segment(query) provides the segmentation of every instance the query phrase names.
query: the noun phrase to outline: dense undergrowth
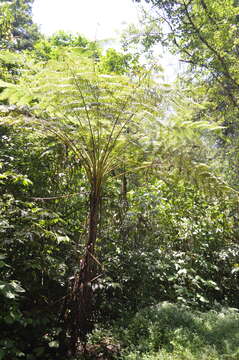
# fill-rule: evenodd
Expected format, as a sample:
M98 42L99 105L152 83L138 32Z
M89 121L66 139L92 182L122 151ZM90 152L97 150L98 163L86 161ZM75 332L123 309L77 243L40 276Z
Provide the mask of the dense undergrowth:
M102 345L93 356L104 359L104 356L100 357L105 352L105 358L110 358L102 344L118 344L118 347L112 347L115 351L110 352L113 359L132 360L201 360L239 360L239 315L238 310L232 309L211 310L206 312L192 311L189 309L165 302L142 310L132 317L127 316L123 317L112 326L110 330L96 329L90 338L90 342Z

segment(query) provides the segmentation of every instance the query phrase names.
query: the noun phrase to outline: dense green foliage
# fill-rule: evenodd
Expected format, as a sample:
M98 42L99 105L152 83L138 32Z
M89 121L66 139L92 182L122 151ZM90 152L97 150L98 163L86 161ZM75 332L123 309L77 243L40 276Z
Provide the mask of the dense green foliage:
M2 49L9 49L19 51L27 49L32 49L35 42L39 39L40 35L36 25L33 23L31 15L31 9L33 0L8 0L10 1L1 0L0 3L0 36L1 34L0 47Z
M31 19L31 1L1 2L2 14L0 18L1 45L0 60L0 248L0 360L84 359L161 360L209 360L238 359L239 328L238 305L239 282L238 207L238 177L237 90L237 6L230 1L223 1L223 5L206 1L152 1L155 10L163 10L171 31L166 35L151 13L143 43L148 48L155 42L167 43L171 50L179 49L183 60L192 65L175 84L164 84L158 74L159 66L142 66L139 54L123 53L110 49L104 54L99 45L80 36L61 31L48 38L39 35Z

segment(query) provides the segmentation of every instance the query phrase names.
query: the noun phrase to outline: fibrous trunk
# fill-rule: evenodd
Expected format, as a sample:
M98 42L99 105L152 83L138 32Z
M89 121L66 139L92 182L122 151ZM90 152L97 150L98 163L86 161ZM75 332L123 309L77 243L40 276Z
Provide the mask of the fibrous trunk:
M85 252L80 261L79 269L73 278L70 280L69 293L66 300L65 313L65 321L67 330L70 337L70 349L72 354L75 354L80 343L84 345L86 341L87 334L93 329L93 294L92 283L97 276L96 272L97 270L95 258L95 247L97 236L99 217L100 191L93 183L90 196L88 235L85 248Z

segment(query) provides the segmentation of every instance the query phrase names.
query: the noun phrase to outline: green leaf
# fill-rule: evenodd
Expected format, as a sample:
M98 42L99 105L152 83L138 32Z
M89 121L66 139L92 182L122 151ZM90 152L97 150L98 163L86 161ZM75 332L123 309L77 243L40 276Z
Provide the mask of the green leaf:
M16 354L16 356L21 357L25 357L26 355L26 354L20 351L17 351Z
M70 242L70 238L68 236L64 235L64 236L56 234L57 242L58 244L63 243L68 243Z
M9 267L10 269L10 266L4 262L5 261L0 260L0 268L3 267Z
M48 344L50 348L58 348L59 346L59 342L57 341L52 341Z
M197 294L196 297L203 303L209 303L209 302L206 298L199 294Z
M11 87L16 87L16 85L15 84L6 82L0 79L0 87L4 88Z
M9 290L7 290L3 292L6 297L10 299L15 299L17 294Z

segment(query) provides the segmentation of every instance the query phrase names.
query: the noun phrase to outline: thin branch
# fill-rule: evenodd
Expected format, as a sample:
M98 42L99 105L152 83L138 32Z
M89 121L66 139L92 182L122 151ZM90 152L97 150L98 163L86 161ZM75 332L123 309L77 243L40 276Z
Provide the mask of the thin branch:
M62 195L50 197L33 197L29 198L35 201L42 201L55 200L63 198L67 198L72 197L77 195L81 195L83 193L74 193L72 194Z
M211 15L209 10L208 9L207 5L204 0L200 0L200 2L202 6L205 11L205 12L210 20L214 25L216 25L217 30L218 28L217 23Z

